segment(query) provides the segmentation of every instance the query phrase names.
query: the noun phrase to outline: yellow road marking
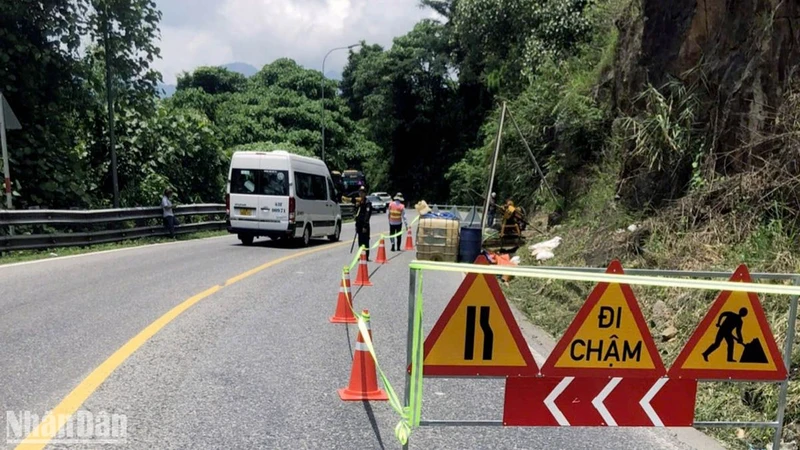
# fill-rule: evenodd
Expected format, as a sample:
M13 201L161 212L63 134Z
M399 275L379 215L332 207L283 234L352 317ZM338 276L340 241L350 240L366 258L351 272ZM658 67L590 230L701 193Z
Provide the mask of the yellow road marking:
M106 381L115 370L144 344L168 324L192 306L222 289L268 268L292 259L301 257L306 255L348 245L347 241L335 244L323 246L284 256L264 264L227 280L223 286L217 285L191 297L164 314L121 347L91 373L53 409L45 416L37 427L17 446L16 450L42 449L54 438L69 419L97 389L102 383Z

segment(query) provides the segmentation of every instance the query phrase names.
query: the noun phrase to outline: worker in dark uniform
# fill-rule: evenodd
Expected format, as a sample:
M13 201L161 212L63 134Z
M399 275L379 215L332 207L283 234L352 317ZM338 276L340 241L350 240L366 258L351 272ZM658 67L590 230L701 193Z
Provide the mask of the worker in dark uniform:
M744 345L742 335L743 318L748 314L748 309L743 307L739 310L738 314L730 311L721 313L716 324L719 329L716 335L715 340L702 355L705 361L708 361L708 356L719 348L723 340L727 345L727 362L737 362L733 357L734 345L734 341Z
M372 211L372 207L371 202L367 200L365 187L361 186L357 199L355 199L356 211L355 219L356 231L358 238L358 245L365 247L367 261L370 261L369 257L370 255L369 245L370 231L370 222Z

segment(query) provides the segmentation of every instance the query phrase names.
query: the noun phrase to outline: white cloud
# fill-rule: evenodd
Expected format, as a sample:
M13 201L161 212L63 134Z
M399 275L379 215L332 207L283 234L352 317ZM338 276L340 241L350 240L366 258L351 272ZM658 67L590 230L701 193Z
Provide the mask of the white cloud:
M219 65L232 62L246 62L258 68L280 57L288 57L309 68L320 70L323 57L331 48L344 46L364 41L390 47L393 38L405 34L422 18L435 16L432 11L419 8L417 0L194 0L156 0L163 13L162 26L162 60L156 62L156 68L162 71L165 83L174 83L176 75L202 65ZM326 73L340 73L347 60L347 51L339 51L331 54L326 61Z
M195 67L203 65L218 65L233 61L234 53L230 46L209 33L203 31L166 27L161 26L162 41L161 46L162 60L156 62L156 66L161 72L165 83L174 84L178 75L184 70L189 71Z

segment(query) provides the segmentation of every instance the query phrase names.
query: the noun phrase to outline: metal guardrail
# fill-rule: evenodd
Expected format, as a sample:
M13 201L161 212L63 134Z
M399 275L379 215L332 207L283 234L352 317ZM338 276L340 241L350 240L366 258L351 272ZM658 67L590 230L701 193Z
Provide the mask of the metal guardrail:
M97 210L0 210L0 226L44 225L59 224L86 224L107 223L131 220L158 219L162 218L162 209L158 207L146 207L142 208L107 209ZM225 204L193 204L191 205L182 205L174 207L174 215L179 216L225 214Z
M106 224L120 224L95 231L58 231L51 233L38 231L34 233L27 232L4 235L0 235L0 251L19 250L27 250L89 245L114 242L145 237L167 236L168 232L161 224L149 226L140 223L155 220L162 221L162 209L158 207L111 209L95 210L0 210L0 226L15 227L32 227L40 229L44 227L69 226L76 228L91 228ZM224 204L195 204L175 206L174 211L175 217L206 216L201 222L179 224L175 231L180 234L222 230L226 228L226 210ZM123 222L134 222L133 226L123 226Z
M61 226L88 227L106 224L117 224L125 222L138 222L162 219L162 209L158 207L109 209L95 210L0 210L0 227L46 227ZM89 245L116 242L137 238L167 236L168 232L162 225L146 226L139 226L135 223L132 227L89 231L75 231L31 234L27 233L0 235L0 251L27 250ZM205 220L201 222L180 224L176 228L176 233L185 234L203 231L216 231L226 229L226 210L224 204L194 204L174 206L175 217L206 216L216 220ZM353 219L354 207L350 204L340 204L343 219Z

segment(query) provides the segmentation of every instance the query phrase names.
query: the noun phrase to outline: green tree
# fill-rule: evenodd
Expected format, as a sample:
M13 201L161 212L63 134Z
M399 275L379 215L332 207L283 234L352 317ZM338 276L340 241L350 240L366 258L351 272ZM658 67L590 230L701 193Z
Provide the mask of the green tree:
M244 91L247 87L247 78L240 73L234 72L222 67L199 67L191 73L185 72L178 77L177 84L177 91L180 91L193 88L198 88L208 94L231 93Z
M456 66L452 58L452 47L445 24L428 20L418 23L409 34L395 39L390 51L382 51L378 46L368 46L363 54L352 54L343 75L342 92L369 131L369 138L383 149L377 160L367 164L367 176L388 184L383 189L404 191L408 197L418 196L433 200L444 200L448 195L448 184L441 175L443 170L462 158L475 139L477 128L483 119L484 107L459 86ZM467 105L476 106L476 111L468 111Z
M80 43L83 3L60 0L17 0L0 2L0 87L24 128L7 134L12 178L14 182L15 207L41 206L46 207L89 206L92 202L90 192L94 187L86 171L87 150L84 139L89 130L83 122L83 115L91 103L91 95L82 82L85 72L77 54Z

